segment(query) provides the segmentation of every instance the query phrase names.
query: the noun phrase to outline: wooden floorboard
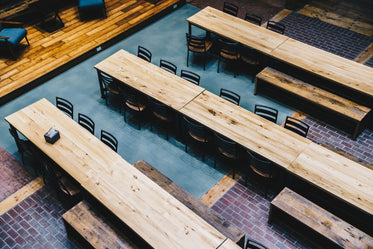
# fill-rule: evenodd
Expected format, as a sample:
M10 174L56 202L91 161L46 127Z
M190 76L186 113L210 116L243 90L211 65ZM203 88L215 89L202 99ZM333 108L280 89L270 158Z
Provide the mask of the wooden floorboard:
M174 4L181 4L185 1L175 0L160 0L154 3L156 1L134 0L106 0L107 14L107 18L103 18L87 21L81 21L76 7L72 7L61 11L60 16L66 26L52 33L47 32L42 30L35 25L24 27L27 29L30 46L26 47L26 41L24 40L20 43L25 47L19 56L17 60L12 60L6 56L0 57L0 105L10 100L13 94L15 96L21 94L27 85L32 86L42 83L40 78L45 75L56 72L62 68L65 64L73 61L79 57L86 56L99 46L109 43L118 37L122 37L125 32L135 28L149 19L162 12L171 9Z

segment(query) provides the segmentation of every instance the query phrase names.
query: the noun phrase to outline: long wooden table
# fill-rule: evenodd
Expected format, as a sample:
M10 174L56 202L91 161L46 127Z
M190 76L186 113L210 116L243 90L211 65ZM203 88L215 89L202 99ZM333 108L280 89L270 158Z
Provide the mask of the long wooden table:
M371 103L361 103L372 108L373 102L373 69L369 67L351 60L346 59L285 36L248 22L244 20L230 15L211 7L207 7L187 19L189 25L193 25L226 38L256 49L267 55L313 74L341 85L345 87L349 90L356 91L371 100Z
M19 131L74 178L89 192L154 248L217 248L227 240L227 238L163 189L127 162L119 155L45 99L42 99L6 117L5 120ZM43 135L52 127L60 132L60 139L52 145L46 142ZM240 248L233 243L230 248Z
M192 83L184 79L138 57L124 50L119 50L119 51L97 64L95 68L107 74L143 93L159 101L176 110L179 110L202 92L205 89Z
M184 115L193 119L214 131L219 133L234 141L244 147L259 154L286 169L312 141L296 134L247 110L232 103L206 90L179 111Z
M233 40L242 44L253 48L265 54L269 54L276 48L289 38L280 34L251 23L223 12L211 7L207 7L187 19L189 23L189 30L191 30L191 25L193 25L231 40Z

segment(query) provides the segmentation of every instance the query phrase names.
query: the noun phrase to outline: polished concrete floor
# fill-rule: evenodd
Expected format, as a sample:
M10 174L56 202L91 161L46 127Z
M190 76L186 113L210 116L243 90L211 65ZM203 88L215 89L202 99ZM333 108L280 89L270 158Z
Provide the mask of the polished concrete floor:
M105 105L105 101L100 96L97 75L93 66L120 49L124 49L134 54L138 51L136 46L141 45L149 49L153 55L152 62L158 66L160 58L168 60L178 66L178 75L181 69L186 69L186 44L185 33L188 27L186 19L200 9L190 5L185 5L180 9L120 42L54 78L31 91L0 107L1 118L0 125L0 145L19 158L16 146L8 131L8 125L3 118L41 98L46 98L55 104L55 97L59 96L68 99L74 104L75 120L77 120L77 113L83 113L91 117L96 124L96 137L102 128L115 135L119 142L118 153L129 162L133 163L140 159L146 160L177 183L195 196L199 198L221 179L230 169L229 165L220 163L217 169L213 168L213 156L208 157L206 161L202 162L198 153L185 153L183 144L173 136L167 141L162 130L157 131L150 131L150 122L145 123L141 130L137 130L136 123L125 123L118 107L114 105ZM283 122L286 116L293 113L294 109L289 108L260 95L254 97L253 92L254 86L248 73L242 71L238 77L234 78L231 68L223 66L217 74L217 57L211 54L204 72L201 62L197 59L192 59L188 69L201 75L201 86L218 95L220 88L226 88L241 94L241 106L253 112L254 104L265 104L279 109L279 124ZM204 31L193 28L194 35Z

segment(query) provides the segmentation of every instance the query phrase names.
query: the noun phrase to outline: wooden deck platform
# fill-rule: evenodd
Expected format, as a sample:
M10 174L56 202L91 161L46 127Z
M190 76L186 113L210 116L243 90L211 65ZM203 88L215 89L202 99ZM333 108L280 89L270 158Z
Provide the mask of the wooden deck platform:
M52 33L38 29L36 25L25 27L28 32L28 38L30 42L30 47L26 47L21 53L17 60L12 60L2 56L0 59L0 105L1 105L49 79L92 55L96 54L96 48L100 46L103 49L109 46L135 31L143 27L163 14L170 12L176 3L179 6L186 1L178 0L106 0L107 14L107 19L98 19L87 21L80 21L78 11L76 6L67 9L60 12L60 16L66 26ZM26 40L21 43L26 45Z

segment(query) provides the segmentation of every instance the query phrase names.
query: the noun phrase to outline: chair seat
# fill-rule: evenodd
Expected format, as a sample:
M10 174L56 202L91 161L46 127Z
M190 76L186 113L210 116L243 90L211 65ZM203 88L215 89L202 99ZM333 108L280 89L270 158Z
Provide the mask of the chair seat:
M167 122L172 120L168 117L166 117L158 113L153 111L153 114L159 119L163 121L167 121Z
M240 54L234 55L229 54L224 52L224 51L223 49L220 53L220 55L226 59L231 60L238 60L240 58Z
M118 87L113 83L109 84L106 88L107 90L114 94L119 95L120 92L119 91Z
M198 48L190 46L189 45L189 50L195 52L200 53L204 53L205 51L209 51L212 46L213 43L210 41L205 41L205 50L202 48Z
M13 45L17 45L25 36L26 38L27 33L26 29L20 28L5 28L0 31L0 36L9 37L8 42L12 44ZM0 39L0 42L5 42L5 39Z
M222 148L218 147L219 152L226 157L232 159L237 159L236 155L230 153L223 150Z
M241 57L242 61L243 61L248 64L253 65L258 65L260 64L258 59L254 58L247 57L243 55L241 55Z
M197 141L201 142L202 143L206 143L208 142L207 139L200 137L196 135L189 131L188 133L191 137Z
M102 0L79 0L79 8L94 8L104 6L104 1Z
M126 101L126 103L127 107L128 107L133 110L136 111L140 111L140 112L144 110L146 107L146 105L141 103L137 103L137 105L135 105L128 101Z
M250 165L250 168L257 174L265 178L273 178L274 176L267 173L265 173L261 171L260 171L254 167Z

